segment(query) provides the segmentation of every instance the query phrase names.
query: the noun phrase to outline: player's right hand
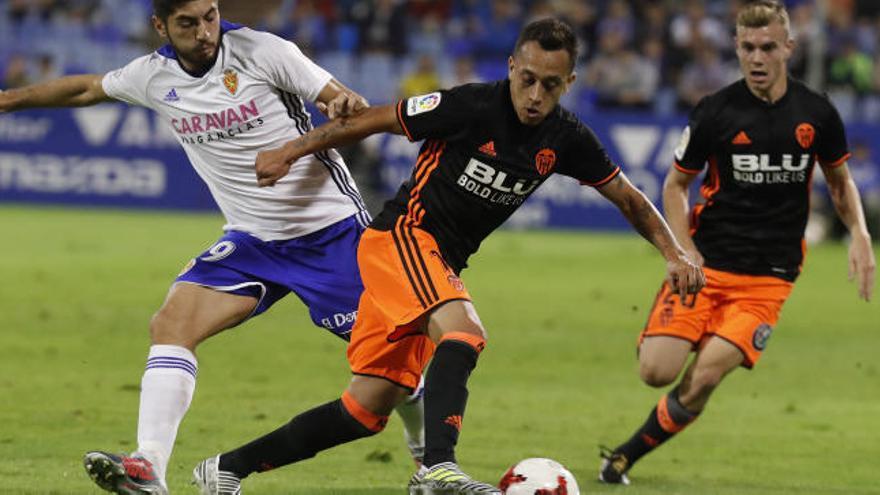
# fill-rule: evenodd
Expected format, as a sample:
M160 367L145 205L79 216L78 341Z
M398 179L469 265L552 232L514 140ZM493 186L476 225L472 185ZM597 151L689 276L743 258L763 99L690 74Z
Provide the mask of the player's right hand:
M706 284L705 275L700 264L689 255L682 253L681 255L672 260L667 261L667 280L672 291L678 294L682 304L687 304L689 295L696 295Z
M346 91L342 91L326 104L317 101L317 108L331 120L340 117L350 117L358 114L369 107L367 100L358 94Z
M255 165L258 187L265 187L273 186L274 184L288 173L293 161L288 159L288 154L284 147L261 151L257 155Z

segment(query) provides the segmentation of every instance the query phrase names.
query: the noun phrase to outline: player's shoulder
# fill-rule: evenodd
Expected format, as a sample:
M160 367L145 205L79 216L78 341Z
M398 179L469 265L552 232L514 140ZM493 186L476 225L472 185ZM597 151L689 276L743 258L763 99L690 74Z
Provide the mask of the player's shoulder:
M795 98L798 105L806 105L815 110L825 112L834 110L833 104L826 93L815 90L802 81L790 77L788 82L791 95Z
M503 84L500 82L476 83L469 83L453 87L447 90L448 93L456 98L460 98L469 101L478 107L490 105L502 99L503 95Z
M744 108L749 101L748 89L743 79L740 79L702 98L696 105L695 110L705 112L710 115L716 113L722 108L732 106L739 108Z
M221 31L225 42L229 43L236 51L242 51L246 53L256 54L260 48L266 49L273 44L282 43L287 41L272 33L251 28L247 26L226 21L221 21Z

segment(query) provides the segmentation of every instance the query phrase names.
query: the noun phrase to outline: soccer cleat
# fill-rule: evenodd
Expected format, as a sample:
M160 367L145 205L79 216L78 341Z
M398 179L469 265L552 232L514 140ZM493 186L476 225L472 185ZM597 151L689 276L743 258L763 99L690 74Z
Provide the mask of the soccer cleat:
M598 477L599 481L609 484L618 484L629 485L630 481L626 473L630 467L629 462L624 454L612 451L606 447L600 446L600 456L602 460Z
M164 481L157 476L151 461L137 455L128 456L124 455L116 455L99 451L92 451L85 454L83 462L86 471L92 480L101 488L109 492L121 495L168 495L168 490Z
M241 479L233 473L228 471L221 471L219 468L219 455L201 461L194 469L193 472L193 479L192 483L197 486L202 495L241 495Z
M434 465L430 468L422 466L411 478L408 487L409 495L501 495L502 493L497 487L474 480L469 476L461 471L455 463L447 462Z

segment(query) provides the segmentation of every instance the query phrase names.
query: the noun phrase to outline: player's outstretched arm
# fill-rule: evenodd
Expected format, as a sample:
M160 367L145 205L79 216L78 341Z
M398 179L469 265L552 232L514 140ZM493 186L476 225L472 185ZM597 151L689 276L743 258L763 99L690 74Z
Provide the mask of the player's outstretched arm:
M678 293L684 304L689 294L695 294L701 290L705 284L705 277L701 268L685 251L678 242L664 219L645 195L631 184L624 174L620 173L617 177L598 188L600 193L615 204L638 232L658 249L667 261L667 280L673 291Z
M704 260L702 255L696 247L690 235L689 213L690 209L689 202L689 186L697 174L688 174L680 171L673 166L666 177L663 186L662 195L665 218L676 239L688 254L699 266L703 265Z
M0 92L0 113L39 107L76 107L93 105L102 102L111 100L102 87L102 75L91 74L83 75L67 76L48 82L2 92Z
M257 156L255 166L259 187L271 186L287 174L292 164L301 157L331 148L355 142L373 134L385 132L400 134L404 133L396 114L396 106L389 105L377 107L371 107L352 117L336 119L326 123L276 149L261 151Z
M868 302L872 296L875 278L876 263L859 193L846 164L845 164L832 168L823 167L831 198L840 219L848 228L851 238L851 243L849 249L849 278L857 280L859 296Z

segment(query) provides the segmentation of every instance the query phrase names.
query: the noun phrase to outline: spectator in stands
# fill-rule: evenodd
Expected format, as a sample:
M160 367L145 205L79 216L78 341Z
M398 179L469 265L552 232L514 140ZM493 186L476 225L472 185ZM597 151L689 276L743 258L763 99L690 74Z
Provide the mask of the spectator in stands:
M439 76L437 72L433 57L425 54L419 56L415 70L402 78L400 85L399 94L401 98L425 94L440 89L441 85Z
M34 82L39 83L47 82L58 78L62 75L61 71L57 65L53 56L49 54L43 54L38 57L37 64L37 73Z
M484 82L484 79L476 73L474 66L474 61L472 57L465 55L457 57L454 61L452 73L448 77L444 78L442 85L445 89L469 83L477 83Z
M679 13L674 16L670 25L670 43L668 50L671 68L676 74L672 75L673 80L677 79L677 75L694 57L696 48L707 45L719 49L732 44L732 36L729 31L718 19L708 16L703 0L687 0Z
M268 29L285 39L295 39L300 47L305 51L313 54L323 52L333 48L333 9L324 2L316 0L298 0L288 7L287 2L281 4L281 8L269 17L267 24Z
M28 75L28 68L27 59L21 55L13 55L7 64L4 74L3 81L3 89L12 89L27 86L30 82Z
M625 0L610 0L607 4L606 8L598 23L598 33L601 38L605 33L613 31L621 36L625 44L629 44L634 40L636 28L635 25L636 20L633 16L629 3Z
M639 53L626 47L622 34L615 31L607 31L600 36L600 51L587 67L585 77L585 84L596 92L596 106L607 108L634 107L641 108L649 108L656 93L660 76L658 68Z
M489 19L471 25L475 30L473 47L475 56L485 58L507 57L510 53L510 47L514 45L519 33L522 22L520 6L518 2L511 0L491 0Z
M361 0L353 5L350 13L352 21L357 25L359 41L358 48L361 53L383 53L398 56L403 56L408 52L406 4L395 0Z
M858 49L857 42L854 36L844 41L840 54L832 58L830 65L828 81L830 86L847 91L852 91L859 95L866 95L872 90L874 85L873 78L874 74L873 61L869 56Z
M598 41L597 28L598 19L596 7L593 2L575 1L567 1L563 4L566 8L564 14L572 26L578 38L578 42L583 48L580 61L583 62L590 60L597 53L597 39Z
M700 99L707 95L717 91L738 78L738 74L733 67L723 61L717 48L709 44L696 46L694 52L695 56L693 61L689 62L682 71L677 87L679 105L682 110L695 107Z

